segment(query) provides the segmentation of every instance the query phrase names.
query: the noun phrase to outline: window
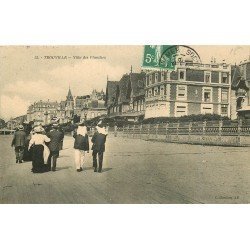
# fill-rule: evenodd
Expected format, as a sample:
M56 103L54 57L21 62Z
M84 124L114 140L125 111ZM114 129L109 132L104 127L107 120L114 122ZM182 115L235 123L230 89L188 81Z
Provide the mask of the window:
M185 80L185 71L184 70L180 70L179 73L179 80Z
M165 71L164 74L164 80L167 80L167 71Z
M149 78L149 84L152 83L152 75L150 75Z
M177 86L177 99L180 100L186 100L187 96L187 86L183 85L179 85L181 86Z
M187 105L185 104L180 103L176 103L175 110L175 116L178 117L182 116L187 115Z
M222 83L228 83L228 78L227 73L222 73L222 81L221 79Z
M158 82L158 73L159 72L155 73L155 82Z
M222 105L221 110L221 115L227 115L228 111L228 107L226 105Z
M164 86L161 86L160 89L160 95L163 96L164 94Z
M158 95L159 94L158 91L158 87L155 87L154 90L154 96Z
M203 107L203 114L212 114L212 109L209 107Z
M228 91L223 90L225 91L222 90L221 96L221 100L224 104L226 102L227 104L228 100Z
M205 75L205 83L211 83L211 72L206 72Z
M205 92L204 95L204 100L205 102L209 102L211 98L211 93L209 92Z
M213 104L201 104L201 114L213 114Z
M204 88L203 91L203 102L212 102L212 89L210 88Z
M165 71L161 72L161 81L163 80L167 80L165 78L165 72L163 72Z

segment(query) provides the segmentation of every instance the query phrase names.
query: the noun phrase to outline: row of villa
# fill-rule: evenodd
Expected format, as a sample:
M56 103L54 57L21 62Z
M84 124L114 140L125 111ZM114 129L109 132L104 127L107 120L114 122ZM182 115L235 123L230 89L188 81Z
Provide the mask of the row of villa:
M250 61L245 61L238 65L232 65L224 63L214 63L208 64L194 63L191 61L177 63L175 71L148 71L137 73L132 72L123 75L119 81L107 81L106 94L106 104L108 116L117 119L125 119L131 121L135 121L155 117L178 117L186 115L213 114L229 117L232 119L237 119L237 114L241 114L249 111L250 97L249 93L250 71Z

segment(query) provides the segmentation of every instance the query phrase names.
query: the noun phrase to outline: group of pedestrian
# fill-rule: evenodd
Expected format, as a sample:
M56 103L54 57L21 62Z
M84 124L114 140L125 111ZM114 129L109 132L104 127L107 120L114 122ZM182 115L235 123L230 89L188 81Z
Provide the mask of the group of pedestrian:
M77 172L81 172L83 170L83 166L85 161L86 153L89 153L89 140L87 132L87 128L84 123L83 121L78 127L73 136L75 139L74 145L75 157L75 163L77 171ZM105 145L107 134L102 122L101 121L96 125L96 130L93 135L91 140L93 144L92 145L92 150L93 164L94 172L102 172L103 160L103 155L105 151ZM98 156L98 165L97 162L97 154Z
M54 123L47 133L41 125L35 126L31 126L34 124L30 124L25 130L23 125L19 125L17 130L14 135L11 145L15 147L16 163L22 163L26 154L27 160L32 160L32 167L31 171L34 173L42 173L50 171L56 171L58 157L63 144L64 134L62 130L59 127L58 123ZM74 142L74 150L75 164L77 172L83 171L86 155L89 151L89 140L87 128L84 121L79 124L77 129L73 132ZM91 140L93 144L92 147L93 164L94 172L102 172L103 158L107 133L101 121L99 122L96 127L95 131ZM97 156L98 158L98 164L97 161Z

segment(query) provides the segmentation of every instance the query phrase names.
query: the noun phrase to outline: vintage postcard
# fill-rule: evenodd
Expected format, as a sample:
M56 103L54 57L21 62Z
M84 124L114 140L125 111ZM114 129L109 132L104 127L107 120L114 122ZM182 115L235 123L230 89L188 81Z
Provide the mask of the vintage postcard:
M236 45L215 46L203 45L166 45L68 46L0 46L0 53L0 191L0 204L243 204L250 202L250 171L249 167L250 123L250 46Z

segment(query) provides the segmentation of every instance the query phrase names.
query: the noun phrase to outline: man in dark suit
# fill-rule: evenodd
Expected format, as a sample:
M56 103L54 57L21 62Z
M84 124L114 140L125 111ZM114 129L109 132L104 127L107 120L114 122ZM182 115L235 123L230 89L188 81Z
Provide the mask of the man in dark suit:
M52 125L52 130L48 132L47 136L49 137L51 141L50 140L49 146L48 146L50 150L50 154L48 158L48 166L49 170L56 171L57 157L58 159L59 155L60 145L64 137L64 136L63 132L59 131L59 127L57 123ZM51 159L52 161L52 169L51 166Z
M98 159L99 165L98 172L100 173L102 172L103 156L103 155L105 151L105 146L106 138L107 134L104 127L103 126L102 122L99 122L96 128L97 130L94 134L91 141L92 141L93 145L92 146L93 153L92 154L93 158L93 162L94 172L97 172L97 156L98 154Z
M13 147L13 146L15 147L16 163L22 163L23 161L24 150L26 141L26 133L24 132L24 128L21 124L20 126L19 124L18 131L15 132L14 135L11 146Z

